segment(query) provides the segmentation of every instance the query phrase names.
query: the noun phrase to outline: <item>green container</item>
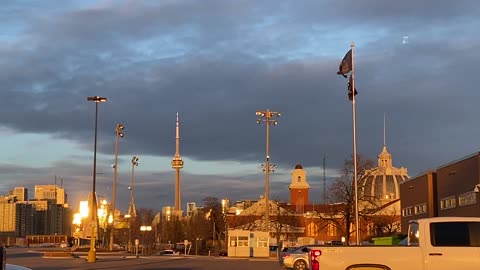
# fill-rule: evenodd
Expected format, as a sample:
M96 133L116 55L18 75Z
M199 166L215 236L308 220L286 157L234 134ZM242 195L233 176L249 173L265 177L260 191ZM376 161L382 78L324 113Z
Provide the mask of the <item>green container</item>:
M376 238L372 238L374 245L396 245L400 243L400 239L399 239L395 237L378 237Z

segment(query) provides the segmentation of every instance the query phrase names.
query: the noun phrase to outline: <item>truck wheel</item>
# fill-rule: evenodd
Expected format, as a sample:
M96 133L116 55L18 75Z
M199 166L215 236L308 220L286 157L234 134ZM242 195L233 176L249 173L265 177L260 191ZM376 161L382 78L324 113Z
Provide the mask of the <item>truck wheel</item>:
M306 261L302 260L299 260L295 262L294 265L293 269L296 270L303 270L307 269L307 266Z

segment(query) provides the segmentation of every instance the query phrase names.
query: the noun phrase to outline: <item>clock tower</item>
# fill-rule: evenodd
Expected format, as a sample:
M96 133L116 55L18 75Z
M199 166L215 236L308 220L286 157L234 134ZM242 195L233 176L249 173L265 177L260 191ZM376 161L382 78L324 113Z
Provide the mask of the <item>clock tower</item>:
M300 164L296 164L295 168L291 173L292 177L291 180L291 184L289 185L290 195L290 205L296 205L298 209L303 209L303 205L304 206L309 204L309 191L310 187L306 180L306 172Z

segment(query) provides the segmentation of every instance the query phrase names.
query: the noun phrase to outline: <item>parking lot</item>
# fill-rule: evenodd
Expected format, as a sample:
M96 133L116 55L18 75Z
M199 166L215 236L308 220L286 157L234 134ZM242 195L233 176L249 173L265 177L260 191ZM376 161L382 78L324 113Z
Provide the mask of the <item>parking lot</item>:
M137 257L130 254L120 252L108 253L97 253L97 260L94 264L86 261L87 256L86 252L72 253L73 256L55 256L45 257L45 253L49 251L24 248L9 248L7 251L7 263L19 265L30 268L34 270L51 270L70 269L74 270L87 269L135 269L139 270L162 269L171 269L180 270L193 269L204 270L219 269L238 270L242 269L263 270L277 270L281 269L276 259L272 258L231 258L225 257L203 256L141 256Z

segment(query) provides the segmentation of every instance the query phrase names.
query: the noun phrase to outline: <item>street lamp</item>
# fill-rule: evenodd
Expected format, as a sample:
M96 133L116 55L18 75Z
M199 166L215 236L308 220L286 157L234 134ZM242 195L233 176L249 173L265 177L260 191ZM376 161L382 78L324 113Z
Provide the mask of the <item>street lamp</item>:
M133 156L131 161L132 165L131 183L129 187L130 193L130 201L129 214L131 217L129 224L129 242L128 246L131 247L131 234L132 220L135 216L136 218L136 210L134 204L134 167L137 166L138 166L139 157L135 156Z
M216 255L215 252L215 220L214 213L216 213L212 210L214 209L210 209L206 216L207 219L211 219L213 223L212 238L212 248L214 252L214 255Z
M146 238L145 236L146 232L150 232L152 229L152 227L150 226L142 226L140 227L140 231L141 231L143 235L141 236L143 236L142 243L142 254L145 254ZM148 253L148 250L147 251Z
M94 153L93 176L92 199L92 206L91 221L92 231L90 249L88 255L88 262L96 262L96 252L95 248L97 223L97 216L96 193L96 158L97 138L98 116L98 103L107 101L107 98L103 97L96 96L87 97L87 100L95 102L95 119L94 142Z
M278 125L278 121L272 118L281 116L281 112L273 112L268 110L264 111L256 111L256 115L261 118L257 119L257 124L264 122L266 125L266 149L265 182L265 219L265 223L266 231L270 234L269 221L269 210L270 212L269 205L269 176L271 169L270 165L269 148L270 126L271 124Z
M109 244L109 250L113 252L114 236L115 220L116 198L117 173L118 157L118 146L119 138L123 138L124 134L123 132L124 128L123 124L119 123L118 123L115 129L116 134L115 147L115 151L114 172L113 190L112 199L112 210L113 216L112 214L113 219L112 223L110 239Z

